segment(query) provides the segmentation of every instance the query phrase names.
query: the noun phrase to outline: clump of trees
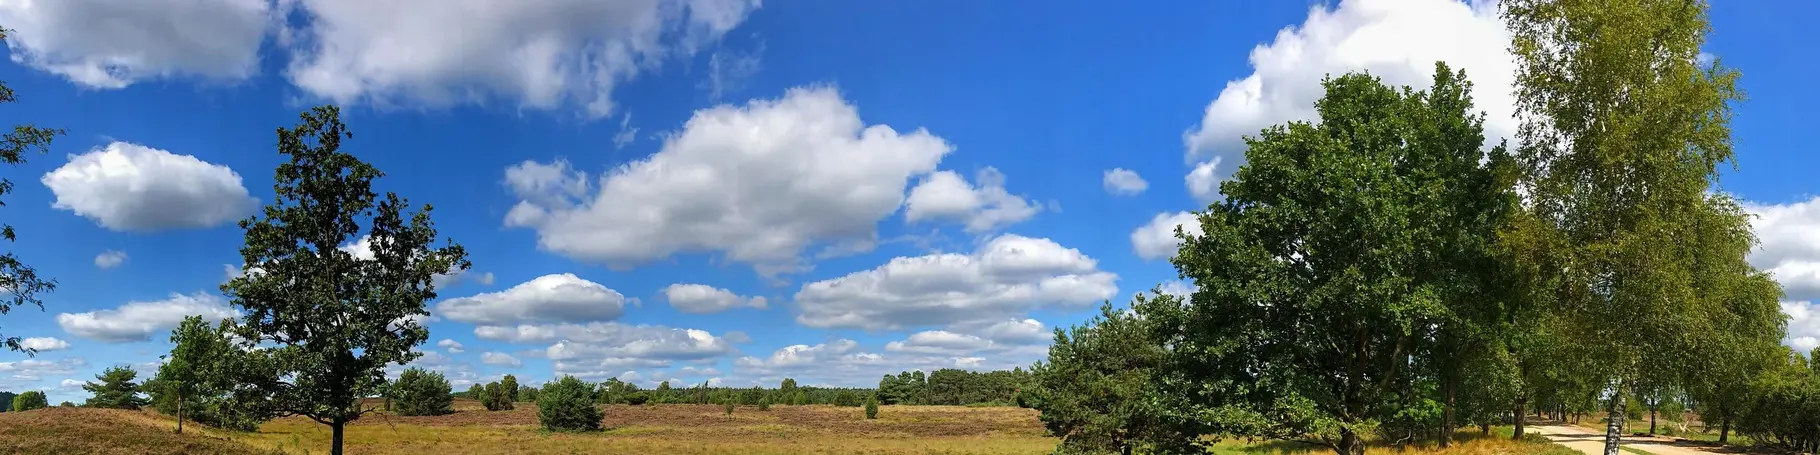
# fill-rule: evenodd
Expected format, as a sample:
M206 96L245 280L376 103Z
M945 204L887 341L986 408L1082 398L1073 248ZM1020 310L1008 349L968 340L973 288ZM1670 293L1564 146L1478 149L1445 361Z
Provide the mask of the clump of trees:
M242 360L242 349L229 336L230 321L224 321L212 326L199 316L185 317L169 338L174 347L155 374L142 387L150 397L150 405L160 412L177 417L177 432L181 435L185 419L213 427L243 431L253 431L266 417L253 411L262 406L241 406L239 399L258 399L251 395L235 395L234 372Z
M400 415L409 416L432 416L452 413L452 405L453 397L450 384L441 373L425 370L421 368L412 367L401 373L398 379L392 382L386 389L391 410Z
M41 391L34 390L21 393L15 396L11 402L11 410L18 412L40 409L47 407L48 403L46 395Z
M140 396L140 385L135 382L138 372L125 366L115 366L107 369L96 377L100 382L87 382L81 387L93 395L82 405L86 407L136 410L147 404L147 400Z
M1064 450L1195 452L1224 437L1303 441L1357 455L1371 437L1394 444L1434 441L1447 446L1459 424L1489 425L1514 417L1514 438L1525 435L1521 417L1533 414L1567 419L1600 412L1607 420L1606 452L1614 455L1627 411L1652 417L1690 403L1724 434L1730 427L1798 451L1816 449L1811 360L1777 346L1785 331L1778 284L1744 260L1756 241L1739 202L1714 189L1717 165L1732 160L1728 123L1738 72L1697 56L1708 29L1705 2L1658 0L1615 3L1580 0L1507 0L1502 6L1518 65L1516 89L1521 127L1513 143L1487 147L1466 75L1438 63L1428 90L1388 86L1366 73L1327 78L1314 120L1274 126L1246 139L1246 163L1219 189L1224 198L1199 213L1200 235L1185 235L1172 265L1197 288L1190 296L1140 296L1127 313L1107 307L1089 324L1057 333L1048 361L1035 367L1037 388L1018 399L1038 409ZM881 395L898 396L902 378L882 382Z
M490 411L498 411L511 410L515 408L513 397L515 390L508 390L503 383L495 381L487 384L483 387L481 400L484 407Z
M572 376L565 376L544 386L541 391L537 402L540 421L544 428L553 431L599 431L602 427L602 412L596 407L593 392L593 386Z
M937 370L926 375L920 370L905 371L895 375L886 375L881 379L876 394L881 403L891 405L994 405L1006 406L1016 404L1018 392L1027 388L1033 381L1031 374L1022 368L984 372L979 372L949 368Z

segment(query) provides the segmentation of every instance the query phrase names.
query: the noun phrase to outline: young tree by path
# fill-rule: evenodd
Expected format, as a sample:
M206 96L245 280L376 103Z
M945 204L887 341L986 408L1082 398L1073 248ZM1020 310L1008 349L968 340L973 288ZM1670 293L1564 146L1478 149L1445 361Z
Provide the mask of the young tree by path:
M53 291L56 286L56 280L39 277L35 269L21 260L10 250L0 254L0 315L4 315L13 309L28 306L35 306L42 310L43 304L38 294ZM24 163L31 153L48 153L50 143L54 138L65 134L64 130L56 128L41 128L28 124L19 124L0 136L0 163L17 166ZM23 346L19 337L0 334L0 347L13 351L23 352L30 356L36 352ZM0 81L0 104L15 102L17 93ZM16 241L16 232L10 224L0 223L0 236L9 242ZM12 192L13 184L10 179L0 178L0 197ZM6 41L9 30L0 27L0 42Z
M271 346L249 352L250 359L237 378L265 397L266 410L274 415L301 415L332 428L330 454L341 455L345 424L377 409L361 407L361 399L383 391L385 366L406 363L422 355L412 349L427 340L427 330L414 319L428 315L424 304L437 296L433 281L437 275L469 268L464 249L452 242L439 248L428 204L412 215L406 201L391 192L379 197L371 186L384 173L341 149L342 141L351 137L334 106L321 106L302 114L298 126L277 131L279 152L289 160L276 168L275 200L258 216L239 222L246 235L241 253L247 272L222 286L222 291L244 315L234 331L245 344L267 343ZM348 250L361 239L363 223L367 250L360 257Z
M1530 210L1563 240L1550 254L1558 279L1557 310L1567 315L1564 336L1594 348L1589 370L1578 374L1599 379L1607 399L1606 455L1617 455L1625 400L1641 377L1666 378L1697 365L1701 351L1688 343L1713 333L1700 312L1713 308L1698 289L1693 254L1700 242L1725 241L1698 237L1686 227L1712 209L1706 198L1720 164L1733 160L1730 132L1731 103L1742 98L1736 86L1738 72L1700 55L1710 27L1704 0L1507 0L1501 5L1517 60L1518 156Z
M1100 314L1085 324L1064 330L1057 327L1047 360L1032 367L1036 385L1027 397L1031 407L1041 412L1040 418L1050 434L1062 438L1057 453L1113 453L1130 454L1134 449L1154 441L1167 441L1172 438L1157 438L1159 432L1168 430L1152 407L1155 392L1152 374L1168 354L1163 346L1149 339L1145 319L1107 304L1102 305ZM1156 293L1152 296L1139 295L1134 306L1149 304L1180 305L1180 299L1171 295Z

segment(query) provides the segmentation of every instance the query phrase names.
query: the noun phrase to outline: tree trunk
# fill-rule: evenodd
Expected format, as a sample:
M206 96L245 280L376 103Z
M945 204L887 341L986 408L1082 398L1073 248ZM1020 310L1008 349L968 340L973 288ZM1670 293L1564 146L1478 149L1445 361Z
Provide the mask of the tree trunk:
M1525 430L1526 409L1528 397L1526 393L1520 393L1515 403L1513 411L1513 431L1512 440L1521 440Z
M1445 397L1443 418L1441 428L1441 433L1438 438L1439 444L1441 448L1445 448L1449 447L1454 431L1455 407L1455 386L1454 381L1450 378L1444 382L1445 392Z
M1731 420L1730 412L1724 411L1721 418L1721 433L1718 440L1719 443L1724 444L1728 442L1728 438Z
M1489 423L1485 423L1481 422L1479 426L1483 435L1490 435L1490 427Z
M1624 393L1614 393L1608 405L1607 425L1605 437L1604 455L1619 455L1620 449L1621 428L1625 420L1624 407Z
M338 421L328 425L336 433L329 440L329 455L343 455L340 452L340 437L342 437L342 428L348 426L348 422L343 422ZM1611 453L1605 453L1605 455L1611 455Z
M1364 455L1364 440L1354 430L1342 428L1340 442L1336 450L1339 455Z
M1657 431L1657 407L1653 404L1650 411L1650 425L1649 434L1654 435Z
M181 387L177 387L176 396L177 394L177 423L176 434L182 434L183 430L184 411L183 406L183 395L181 392Z

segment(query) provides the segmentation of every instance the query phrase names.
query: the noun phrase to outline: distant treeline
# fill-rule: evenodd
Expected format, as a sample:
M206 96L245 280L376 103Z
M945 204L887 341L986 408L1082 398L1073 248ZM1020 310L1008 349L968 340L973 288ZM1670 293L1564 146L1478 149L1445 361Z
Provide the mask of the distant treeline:
M798 386L794 379L786 378L775 388L756 387L744 388L710 386L706 383L690 384L673 384L667 381L650 390L615 378L599 383L595 389L595 402L603 404L731 404L748 406L769 405L826 405L859 407L871 398L883 404L910 405L1015 405L1019 391L1027 389L1033 378L1027 370L1019 369L982 372L953 369L943 369L927 374L919 370L884 376L877 388L845 388ZM456 393L457 397L485 401L488 391L515 385L516 393L508 397L512 402L535 402L541 389L528 385L517 385L515 378L509 376L504 380L485 385L475 384L466 392Z

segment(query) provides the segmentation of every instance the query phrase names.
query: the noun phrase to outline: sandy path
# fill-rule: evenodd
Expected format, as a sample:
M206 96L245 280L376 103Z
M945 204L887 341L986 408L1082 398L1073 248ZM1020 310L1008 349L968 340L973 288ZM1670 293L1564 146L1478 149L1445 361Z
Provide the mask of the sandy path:
M1600 431L1574 426L1540 425L1528 427L1529 429L1557 443L1590 455L1602 455L1604 446L1604 434ZM1688 445L1677 445L1671 438L1627 436L1621 438L1621 445L1647 451L1656 455L1711 455L1720 453L1708 448Z

